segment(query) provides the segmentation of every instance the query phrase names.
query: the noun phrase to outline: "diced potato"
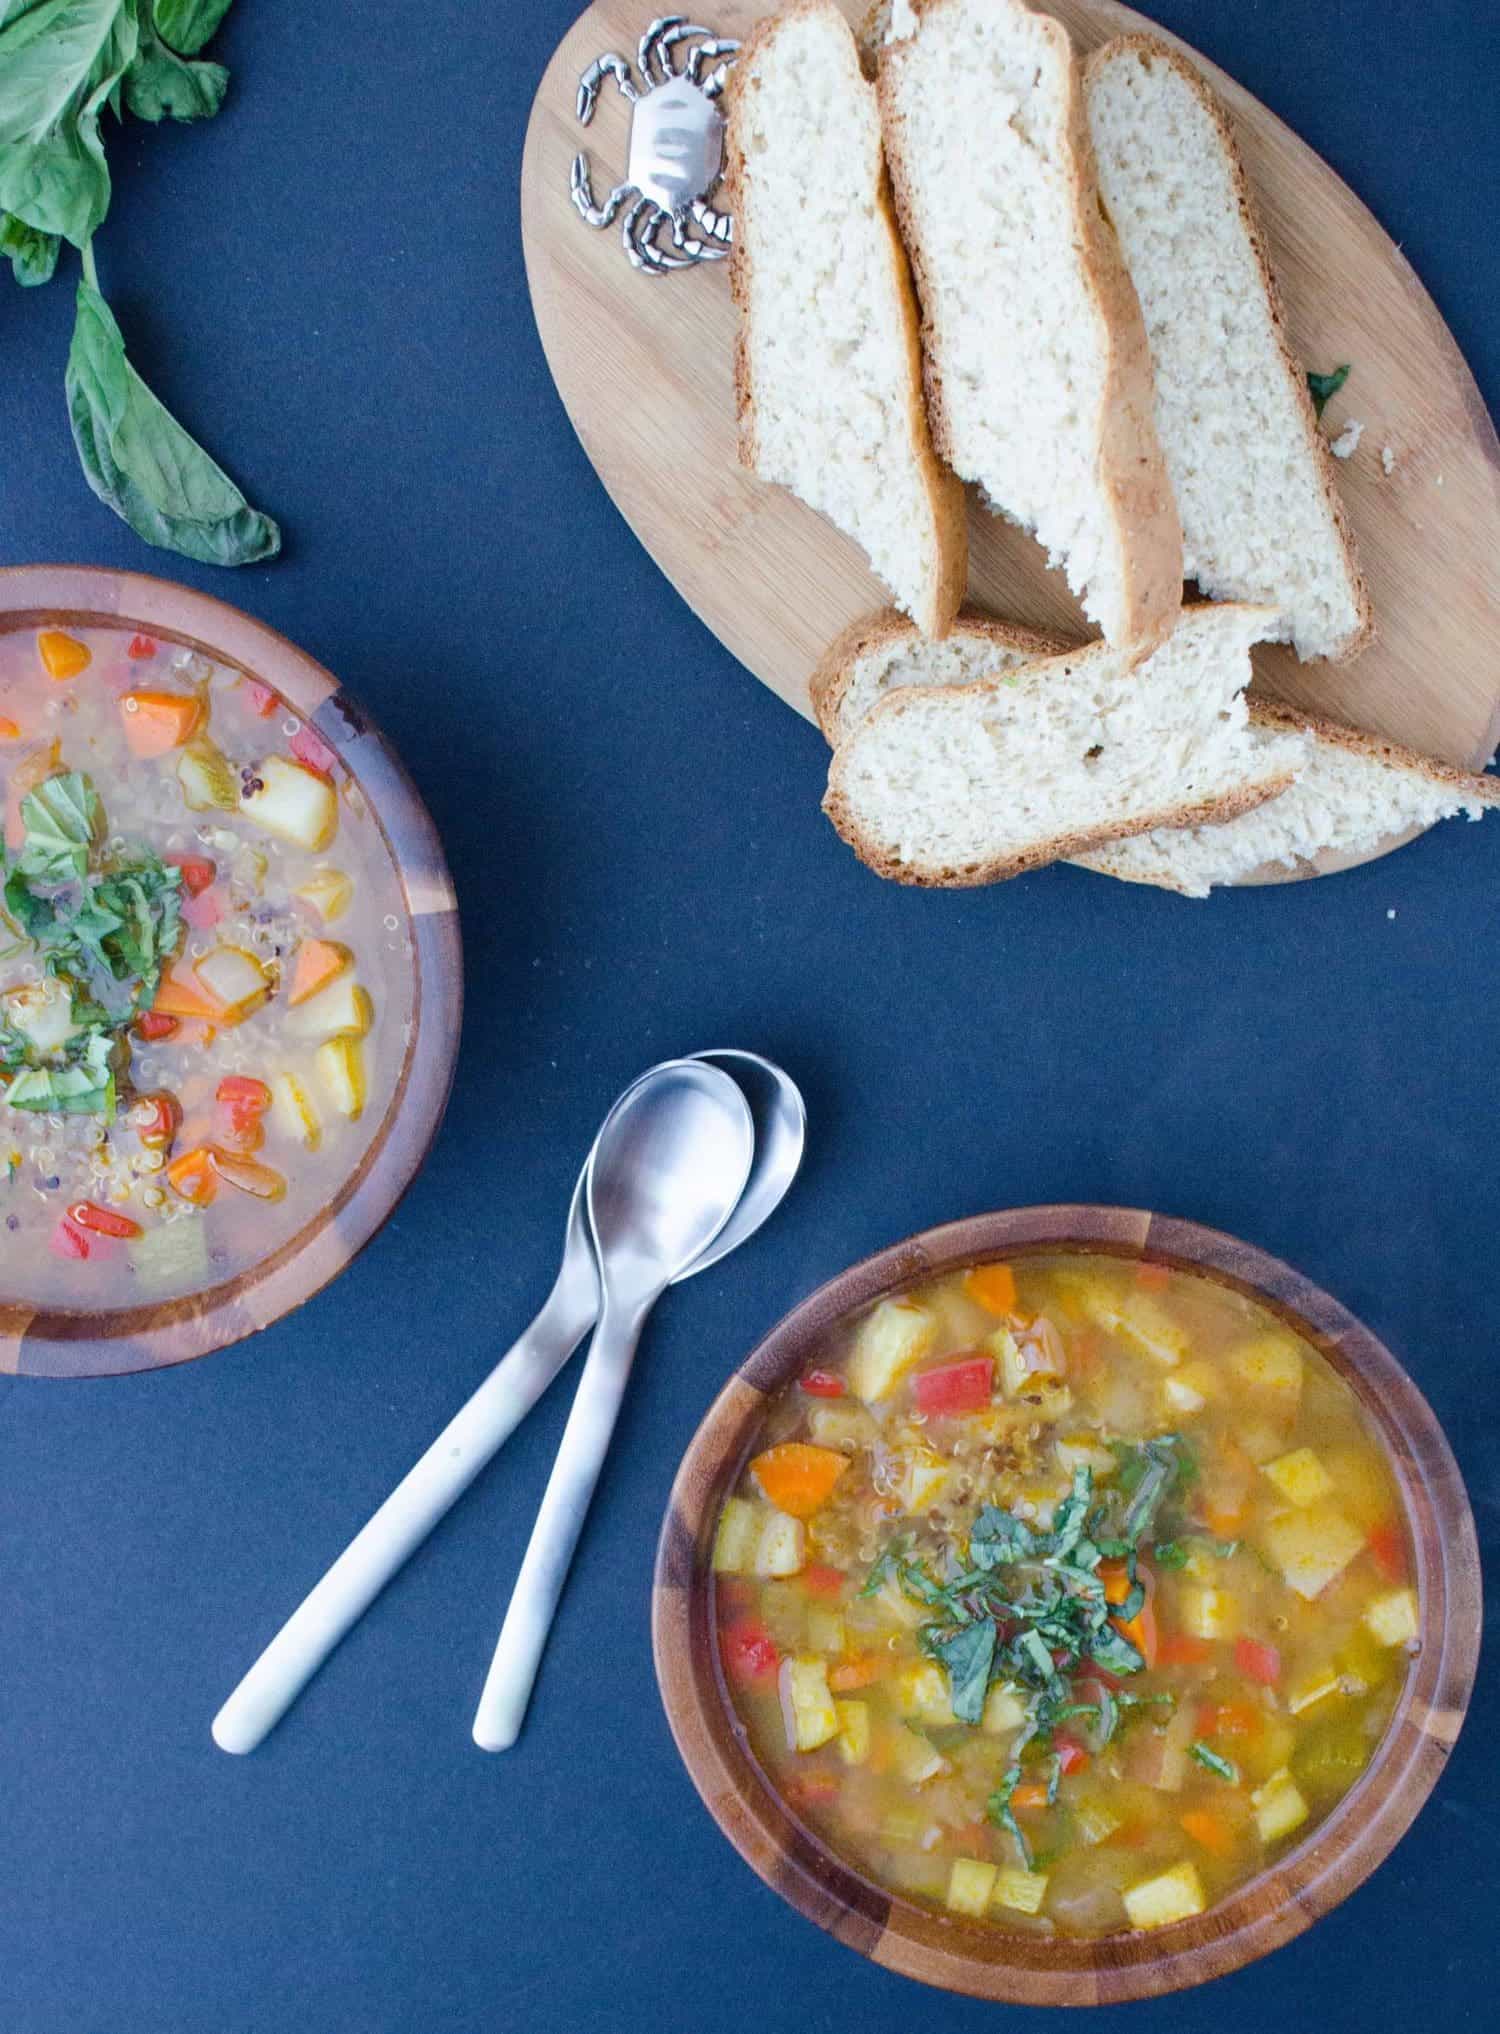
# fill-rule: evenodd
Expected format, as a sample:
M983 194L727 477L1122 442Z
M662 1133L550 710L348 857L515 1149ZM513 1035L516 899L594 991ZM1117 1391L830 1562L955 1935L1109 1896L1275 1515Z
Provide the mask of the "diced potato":
M1032 1377L1028 1381L1023 1394L1023 1406L1033 1419L1046 1424L1056 1423L1066 1418L1073 1408L1073 1395L1069 1386L1061 1380L1047 1377Z
M810 1439L816 1445L852 1453L876 1438L878 1429L871 1415L863 1405L857 1403L839 1402L817 1404L812 1409L808 1421Z
M869 1704L862 1700L834 1700L840 1726L836 1749L841 1759L848 1764L862 1764L869 1758L872 1739Z
M199 985L223 1009L223 1022L237 1023L247 1016L265 1000L270 988L269 978L258 960L245 949L231 945L220 945L213 948L194 964L193 972Z
M1234 1592L1220 1588L1199 1586L1183 1590L1180 1598L1181 1620L1185 1631L1194 1637L1211 1641L1232 1640L1240 1627L1240 1603Z
M1148 1360L1164 1369L1174 1368L1188 1357L1191 1345L1187 1329L1173 1320L1168 1312L1147 1294L1131 1294L1120 1307L1115 1332Z
M730 1498L724 1506L716 1533L712 1561L715 1573L742 1574L751 1566L761 1530L761 1519L756 1507L744 1498Z
M945 1770L947 1763L924 1734L902 1723L893 1734L891 1744L893 1770L898 1778L907 1786L918 1786Z
M1117 1459L1111 1450L1083 1433L1056 1438L1054 1449L1059 1465L1070 1476L1079 1467L1089 1467L1096 1484L1109 1480L1115 1473L1118 1466Z
M179 756L177 774L187 808L196 812L220 810L232 812L238 809L240 801L239 785L235 774L217 745L205 736L200 736L189 743Z
M883 1622L907 1630L913 1630L930 1621L932 1614L930 1608L907 1597L894 1577L888 1577L869 1601Z
M319 1041L334 1038L360 1038L367 1034L373 1021L373 1004L367 991L348 974L344 974L296 1008L288 1011L286 1026L288 1034L294 1037Z
M987 1694L981 1719L981 1727L986 1733L1003 1734L1019 1729L1025 1720L1026 1704L1018 1690L1008 1685L996 1683Z
M1322 1503L1276 1515L1264 1525L1261 1538L1268 1557L1294 1591L1310 1601L1342 1573L1364 1546L1363 1536L1332 1506Z
M940 1727L952 1726L957 1720L951 1705L947 1676L937 1662L924 1660L905 1665L892 1679L890 1686L893 1703L902 1716Z
M1179 1372L1165 1377L1162 1387L1162 1401L1169 1416L1191 1416L1203 1410L1207 1402L1207 1396Z
M820 1658L794 1657L783 1662L780 1671L781 1696L789 1743L793 1749L802 1752L814 1750L839 1735L842 1726L828 1685L826 1663Z
M826 1655L842 1655L847 1649L845 1620L839 1613L817 1605L809 1606L806 1619L807 1641L810 1650Z
M1288 1688L1286 1696L1288 1710L1294 1715L1299 1715L1331 1697L1341 1693L1343 1686L1342 1676L1330 1665L1307 1675Z
M49 1053L62 1047L80 1029L73 1021L71 992L63 981L49 976L39 981L13 990L0 997L0 1012L29 1042L38 1052Z
M1021 1390L1029 1374L1029 1367L1014 1336L1008 1328L1000 1328L987 1339L987 1347L997 1361L1002 1389L1007 1397L1015 1397Z
M1127 1916L1132 1928L1151 1929L1169 1925L1201 1913L1206 1905L1205 1894L1195 1866L1185 1860L1167 1870L1124 1890L1123 1898Z
M1263 1842L1270 1843L1278 1840L1300 1825L1307 1817L1309 1810L1305 1799L1289 1771L1283 1767L1250 1795L1257 1828Z
M1281 1453L1285 1444L1285 1429L1268 1418L1250 1418L1241 1422L1236 1429L1236 1438L1240 1448L1252 1463L1260 1468ZM1287 1410L1295 1411L1294 1402Z
M1334 1487L1332 1479L1314 1451L1306 1446L1282 1455L1263 1465L1263 1472L1292 1504L1305 1507L1328 1495Z
M305 1150L316 1151L321 1143L321 1123L316 1110L301 1080L289 1070L272 1076L270 1084L272 1096L270 1112L272 1124L280 1134L300 1144Z
M754 1573L761 1578L785 1577L799 1573L805 1562L806 1531L803 1521L773 1510L764 1517L751 1564Z
M314 910L325 925L333 922L343 915L352 899L354 883L342 870L330 867L317 871L292 893Z
M997 1877L997 1868L993 1863L960 1857L952 1862L945 1903L952 1912L974 1917L982 1916L987 1910Z
M330 1039L318 1046L314 1055L314 1068L323 1090L337 1112L349 1120L356 1120L362 1113L366 1098L366 1081L362 1048L356 1038L339 1037Z
M1287 1336L1272 1332L1259 1336L1238 1348L1230 1359L1232 1367L1242 1382L1252 1391L1283 1404L1295 1405L1301 1391L1303 1372L1303 1358L1299 1346Z
M1078 1804L1073 1813L1079 1836L1084 1844L1093 1847L1103 1843L1121 1827L1120 1820L1101 1800L1090 1800Z
M882 1814L877 1833L884 1844L893 1849L904 1850L919 1843L926 1821L925 1815L916 1808L889 1807Z
M856 1335L854 1349L845 1370L848 1387L855 1397L870 1403L888 1397L906 1373L930 1351L937 1332L937 1322L926 1308L901 1299L882 1301L862 1323Z
M1015 1868L1008 1868L996 1873L991 1899L993 1905L1032 1915L1039 1913L1043 1903L1049 1881L1047 1874L1023 1871Z
M1380 1645L1390 1647L1409 1645L1417 1639L1420 1628L1417 1599L1414 1591L1408 1587L1402 1587L1384 1594L1370 1602L1364 1610L1362 1623Z
M261 788L240 796L240 809L254 824L312 854L328 848L338 828L338 805L335 790L327 780L287 758L272 755L259 764L253 773Z
M952 1466L929 1449L911 1450L905 1457L900 1476L895 1486L895 1493L904 1510L910 1514L924 1514L941 1500L950 1482L953 1473Z

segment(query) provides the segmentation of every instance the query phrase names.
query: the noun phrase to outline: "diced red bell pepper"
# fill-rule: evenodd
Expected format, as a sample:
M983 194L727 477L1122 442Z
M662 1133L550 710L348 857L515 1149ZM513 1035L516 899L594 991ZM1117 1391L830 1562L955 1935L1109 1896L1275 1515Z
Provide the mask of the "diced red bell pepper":
M777 1647L764 1626L754 1619L746 1619L723 1630L721 1642L726 1668L733 1679L751 1685L768 1684L775 1681L780 1667L780 1657Z
M220 1081L216 1091L216 1102L225 1109L234 1128L243 1129L259 1121L269 1108L272 1098L268 1084L254 1077L230 1074Z
M277 696L271 688L253 679L245 679L245 684L247 697L252 711L261 718L270 718L277 709Z
M140 1142L149 1149L165 1149L171 1144L181 1123L181 1109L175 1097L166 1091L141 1096L131 1114Z
M143 1233L140 1225L132 1219L88 1201L80 1201L70 1205L65 1219L83 1229L99 1235L122 1239L136 1239Z
M1380 1574L1389 1581L1398 1582L1405 1579L1407 1572L1407 1560L1404 1540L1396 1521L1388 1519L1380 1522L1369 1533L1367 1542L1373 1560Z
M213 884L217 876L217 865L209 858L173 853L164 857L168 864L178 867L182 874L183 886L190 896L198 896Z
M945 1364L919 1374L915 1381L915 1398L919 1410L928 1415L954 1415L977 1410L989 1403L993 1388L994 1361L990 1356L976 1356Z
M834 1597L840 1593L846 1580L845 1573L828 1564L815 1563L803 1568L800 1579L805 1589L816 1595Z
M145 1042L160 1042L172 1037L177 1030L179 1019L161 1012L147 1011L141 1013L135 1020L133 1029Z
M224 914L223 902L217 889L212 887L199 893L189 895L181 907L181 915L184 923L196 931L208 931L221 920Z
M804 1373L799 1381L799 1388L806 1394L821 1398L831 1399L845 1396L847 1389L846 1381L842 1375L822 1369L814 1368Z
M1242 1636L1235 1641L1234 1659L1237 1669L1249 1679L1267 1687L1275 1687L1280 1677L1282 1664L1279 1649L1272 1645Z
M138 661L148 659L155 655L158 647L156 641L148 635L141 633L133 635L127 649L127 656L132 660Z
M325 778L330 778L337 758L335 750L311 727L304 725L290 738L289 747L294 757L308 769Z
M1090 1763L1090 1754L1082 1743L1068 1733L1059 1732L1054 1735L1054 1750L1058 1758L1060 1774L1066 1775L1086 1770Z
M70 1260L86 1260L90 1255L90 1243L83 1231L65 1214L60 1218L49 1237L49 1248L56 1256Z

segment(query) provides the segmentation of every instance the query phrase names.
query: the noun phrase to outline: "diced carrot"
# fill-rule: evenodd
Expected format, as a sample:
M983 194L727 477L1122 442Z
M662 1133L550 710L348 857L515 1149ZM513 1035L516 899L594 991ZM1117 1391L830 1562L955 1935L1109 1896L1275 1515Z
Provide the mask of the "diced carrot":
M1246 1678L1268 1687L1274 1687L1280 1678L1281 1668L1281 1656L1277 1647L1242 1635L1236 1640L1234 1648L1234 1664Z
M1213 1653L1212 1642L1184 1633L1176 1633L1160 1638L1157 1645L1156 1664L1162 1666L1201 1664L1209 1660Z
M1138 1264L1135 1274L1135 1283L1144 1290L1151 1292L1160 1292L1166 1289L1170 1283L1171 1273L1170 1266L1143 1260Z
M797 1441L775 1445L752 1460L750 1470L769 1503L792 1516L805 1519L816 1513L827 1501L837 1483L849 1466L848 1459L840 1452Z
M173 1189L183 1198L196 1205L206 1205L214 1199L218 1182L208 1149L201 1146L183 1153L166 1167L166 1176Z
M211 1024L223 1023L226 1015L224 1007L195 981L169 970L161 978L152 1007L154 1012L171 1017L199 1019Z
M844 1572L828 1564L815 1563L803 1568L799 1578L805 1590L817 1595L828 1597L837 1596L841 1591L847 1578Z
M1122 1559L1107 1559L1099 1562L1096 1572L1104 1583L1106 1603L1121 1604L1128 1596L1131 1586L1126 1562Z
M998 1316L1009 1314L1015 1308L1017 1297L1016 1280L1011 1266L1005 1262L973 1267L964 1279L964 1291L988 1312Z
M866 1655L841 1662L829 1670L828 1678L830 1689L837 1693L852 1691L870 1685L884 1677L888 1669L888 1660L878 1655Z
M1018 1814L1044 1811L1048 1805L1048 1789L1045 1783L1023 1782L1014 1788L1010 1797L1010 1807Z
M1210 1810L1199 1809L1185 1812L1179 1817L1180 1826L1198 1844L1217 1856L1229 1856L1235 1848L1234 1834L1224 1818Z
M133 754L144 759L160 756L188 741L201 719L202 705L196 696L155 691L130 691L121 695L119 702L125 738Z
M336 942L309 937L297 945L287 1003L294 1007L308 1000L345 970L351 964L352 956L348 948Z
M1390 1518L1378 1523L1368 1534L1367 1542L1373 1561L1383 1577L1391 1582L1404 1580L1407 1573L1407 1559L1404 1538L1397 1523Z
M1138 1566L1137 1578L1144 1589L1144 1602L1132 1618L1111 1617L1110 1623L1141 1655L1147 1668L1156 1666L1159 1655L1158 1629L1154 1611L1155 1584L1153 1575L1144 1566ZM1124 1601L1130 1584L1113 1600L1109 1594L1111 1586L1118 1587L1118 1579L1110 1576L1105 1578L1106 1600ZM1124 1563L1100 1563L1101 1573L1106 1565L1124 1570Z
M92 660L91 653L85 644L62 631L46 630L38 635L38 648L44 666L51 679L60 682L73 678L86 669Z
M132 1219L88 1201L80 1201L70 1205L66 1216L80 1228L100 1235L122 1239L138 1239L143 1232L140 1225Z
M254 1198L270 1202L279 1201L284 1198L287 1188L285 1177L272 1168L214 1145L209 1147L208 1155L214 1174L223 1181Z
M12 741L19 738L21 730L19 724L8 716L0 715L0 740Z
M1260 1711L1247 1702L1210 1702L1199 1705L1196 1722L1198 1734L1202 1737L1254 1737L1262 1731L1264 1719Z

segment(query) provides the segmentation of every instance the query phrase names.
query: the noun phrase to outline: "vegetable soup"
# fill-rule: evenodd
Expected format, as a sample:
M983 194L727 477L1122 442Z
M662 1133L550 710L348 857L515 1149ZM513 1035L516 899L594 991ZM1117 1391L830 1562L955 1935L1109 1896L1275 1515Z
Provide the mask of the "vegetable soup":
M108 626L0 633L0 782L5 794L4 882L0 921L0 1297L91 1312L152 1302L222 1284L291 1240L357 1171L395 1089L413 1011L411 949L396 869L359 788L328 745L269 687L194 650Z
M1027 1256L940 1278L878 1305L831 1336L824 1356L771 1403L751 1457L719 1518L713 1555L715 1612L724 1681L753 1755L792 1810L857 1869L903 1896L1008 1928L1089 1936L1164 1926L1208 1909L1315 1827L1368 1766L1396 1705L1419 1628L1403 1514L1388 1462L1353 1393L1315 1350L1261 1305L1204 1277L1151 1264L1077 1253Z

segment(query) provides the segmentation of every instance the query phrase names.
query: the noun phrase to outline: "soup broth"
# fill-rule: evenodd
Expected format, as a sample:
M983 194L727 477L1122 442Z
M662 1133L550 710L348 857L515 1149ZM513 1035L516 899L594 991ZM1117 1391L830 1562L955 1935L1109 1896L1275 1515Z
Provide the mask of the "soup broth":
M398 1080L413 1015L411 948L396 869L358 786L329 746L271 687L196 650L111 627L57 627L0 633L0 784L5 796L5 884L0 906L0 1299L93 1311L149 1303L218 1285L278 1250L337 1198L364 1158Z
M862 1873L909 1899L1005 1928L1088 1936L1160 1927L1206 1910L1315 1828L1366 1769L1393 1712L1419 1630L1403 1514L1389 1466L1354 1395L1316 1350L1263 1307L1201 1276L1099 1255L1048 1254L985 1265L924 1284L846 1324L805 1374L775 1400L716 1530L714 1599L723 1680L751 1750L790 1808Z

